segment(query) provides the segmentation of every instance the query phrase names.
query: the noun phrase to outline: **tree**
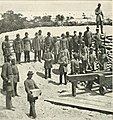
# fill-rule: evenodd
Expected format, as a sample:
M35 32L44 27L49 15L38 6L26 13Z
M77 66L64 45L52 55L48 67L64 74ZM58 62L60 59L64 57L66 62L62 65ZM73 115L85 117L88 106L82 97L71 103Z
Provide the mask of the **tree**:
M1 31L2 32L15 30L25 28L24 24L24 20L25 22L27 17L22 17L24 16L20 13L16 14L18 13L14 13L14 11L10 10L9 10L5 13L1 14L1 16L3 19L1 21L0 27L2 28Z

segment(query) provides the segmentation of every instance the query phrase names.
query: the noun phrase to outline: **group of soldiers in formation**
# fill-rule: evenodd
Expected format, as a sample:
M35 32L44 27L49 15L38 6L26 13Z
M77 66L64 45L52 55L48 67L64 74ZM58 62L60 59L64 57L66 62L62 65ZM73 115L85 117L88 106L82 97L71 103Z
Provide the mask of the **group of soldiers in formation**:
M80 31L77 36L77 31L74 31L72 36L67 30L66 34L61 34L61 37L56 36L52 37L50 32L47 32L47 36L45 38L42 34L41 30L35 33L35 37L33 39L29 38L29 36L28 32L25 32L25 37L21 40L20 34L16 34L16 38L13 42L13 48L15 55L16 59L12 58L11 45L8 34L5 37L5 39L2 44L2 47L4 59L4 63L2 67L1 78L2 76L3 82L3 89L6 93L6 108L10 110L14 110L14 108L12 104L12 96L19 96L17 92L17 83L20 79L17 64L21 64L21 56L23 52L24 54L24 62L31 62L31 52L35 53L34 54L34 62L37 62L38 57L38 61L42 63L42 60L44 60L45 75L45 79L50 78L51 78L52 68L52 64L59 64L59 74L60 72L59 80L59 84L63 83L62 79L64 75L64 85L65 83L66 86L67 82L66 76L68 71L68 67L69 63L71 65L71 69L70 74L82 74L87 73L87 70L95 71L97 66L96 67L97 61L99 64L98 69L102 70L106 69L106 63L107 63L109 59L107 58L106 51L105 47L102 44L101 38L101 34L99 32L99 24L101 24L101 33L103 33L103 28L100 15L101 16L103 16L102 12L100 9L101 4L98 4L98 8L94 11L97 16L97 24L96 33L93 35L89 27L86 27L86 32L85 30L84 34ZM33 97L31 92L29 91L32 89L37 89L38 87L35 82L32 78L33 74L33 71L28 71L27 78L24 82L26 93L27 91L27 97L30 104L30 112L29 116L33 118L36 118L35 105L35 100L38 99Z
M61 37L52 37L50 32L47 32L47 36L45 38L42 34L42 32L40 29L39 31L35 33L35 37L32 39L29 38L29 35L27 31L25 34L25 38L21 39L19 34L16 35L16 39L13 42L13 47L16 59L12 58L11 60L12 51L11 53L11 44L8 36L5 36L5 39L2 44L2 48L4 57L4 63L2 67L2 71L1 76L3 80L3 91L6 91L6 108L12 110L13 108L11 98L13 96L19 96L17 93L17 82L19 82L19 71L17 65L17 64L21 64L21 55L23 51L24 53L24 62L31 62L31 52L33 52L34 56L34 62L37 62L38 57L38 61L42 63L42 60L44 60L45 75L45 79L50 78L51 78L51 74L52 64L59 64L59 70L60 74L59 79L59 84L63 84L62 78L64 75L64 83L66 86L67 82L66 76L68 71L68 65L71 64L71 70L70 74L82 74L87 73L87 70L95 71L96 69L96 64L98 61L99 65L98 69L102 70L106 69L106 64L108 61L107 55L106 54L106 50L101 41L101 35L98 28L96 29L96 33L93 35L89 27L86 27L86 30L83 35L81 31L80 33L79 31L78 36L76 31L73 31L74 35L70 35L70 33L68 32L61 34ZM27 78L24 83L26 92L27 92L28 96L28 100L30 104L30 115L34 118L36 117L35 108L35 101L37 98L33 99L31 94L30 89L38 88L38 87L32 79L33 72L32 71L28 71Z

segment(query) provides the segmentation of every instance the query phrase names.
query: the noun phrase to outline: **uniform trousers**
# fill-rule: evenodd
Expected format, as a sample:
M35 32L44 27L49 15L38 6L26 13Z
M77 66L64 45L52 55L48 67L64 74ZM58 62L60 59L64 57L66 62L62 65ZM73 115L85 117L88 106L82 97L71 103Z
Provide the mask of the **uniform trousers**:
M60 73L60 84L62 84L62 76L64 75L65 86L67 83L67 79L66 78L67 72L63 72L65 73Z
M21 53L15 53L16 55L16 61L20 63L21 59Z
M41 50L37 51L36 49L34 52L34 59L36 62L37 56L38 53L38 60L41 61Z
M47 77L51 78L51 68L45 68L45 79L47 79Z
M36 118L36 114L35 107L35 100L33 101L28 102L30 103L30 114L29 115L34 117L35 118Z
M12 91L6 91L6 107L7 109L11 109L12 107Z
M98 29L100 24L101 32L103 35L103 22L102 21L97 21L96 23Z
M24 51L24 61L26 62L30 62L30 51Z

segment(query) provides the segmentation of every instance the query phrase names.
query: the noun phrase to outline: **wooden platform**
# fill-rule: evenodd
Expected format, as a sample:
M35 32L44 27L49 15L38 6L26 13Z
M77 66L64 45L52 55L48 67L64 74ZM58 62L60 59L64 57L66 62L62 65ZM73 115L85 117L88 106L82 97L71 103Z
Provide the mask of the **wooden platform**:
M75 97L72 96L70 91L62 93L63 94L59 94L59 97L55 98L44 99L46 100L44 101L50 102L54 104L66 106L75 107L82 109L90 110L92 111L96 111L109 114L113 114L113 93L108 93L104 96L100 95L99 94L96 90L95 88L94 91L87 91L87 92L83 90L77 90L79 91L77 96Z

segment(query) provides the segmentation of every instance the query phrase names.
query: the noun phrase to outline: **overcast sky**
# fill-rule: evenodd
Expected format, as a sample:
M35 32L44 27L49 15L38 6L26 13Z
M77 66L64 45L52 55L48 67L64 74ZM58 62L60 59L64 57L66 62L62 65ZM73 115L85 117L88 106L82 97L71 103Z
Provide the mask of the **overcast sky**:
M62 1L63 2L59 1L40 1L42 2L36 1L28 1L30 2L26 1L22 2L22 1L15 2L15 1L10 2L8 1L0 1L0 13L6 12L8 10L13 10L13 11L22 13L23 15L29 17L41 15L41 16L46 14L50 14L54 16L55 15L59 13L62 14L67 15L71 14L69 15L74 15L78 17L80 17L83 12L85 12L87 16L92 15L94 15L94 11L97 6L98 2L99 1L94 2L96 1L91 2L85 1L81 1L77 2L73 1L64 1L66 2ZM101 1L100 3L102 4L102 8L103 12L106 17L112 17L112 3L111 1L107 2L104 1L104 2Z

